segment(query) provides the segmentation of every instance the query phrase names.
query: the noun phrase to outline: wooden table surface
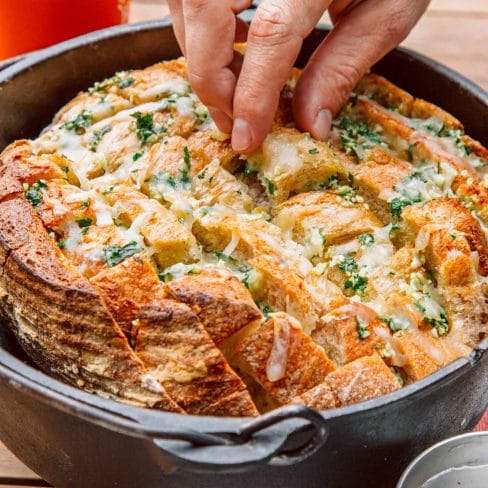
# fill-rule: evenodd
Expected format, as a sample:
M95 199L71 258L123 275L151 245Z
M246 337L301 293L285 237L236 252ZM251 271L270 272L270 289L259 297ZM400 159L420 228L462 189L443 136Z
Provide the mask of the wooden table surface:
M433 0L427 12L406 40L403 45L430 56L463 74L484 88L488 89L488 0ZM42 480L24 465L0 442L0 487L23 486L47 486ZM169 14L165 0L132 0L131 21L139 21L164 17ZM478 427L488 431L488 415L485 415L484 423Z

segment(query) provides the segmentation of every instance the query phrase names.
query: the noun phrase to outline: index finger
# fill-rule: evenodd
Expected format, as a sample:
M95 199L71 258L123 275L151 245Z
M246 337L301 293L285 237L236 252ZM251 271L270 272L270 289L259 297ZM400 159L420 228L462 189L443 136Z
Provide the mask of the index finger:
M199 98L204 104L222 111L228 116L232 118L232 103L236 79L230 67L234 56L233 46L236 29L236 19L235 14L250 4L251 0L184 0L183 5L183 12L185 23L185 43L189 80Z
M261 145L271 125L278 103L281 90L289 77L290 71L299 53L303 40L311 31L332 0L266 0L259 5L249 30L248 42L243 64L234 94L234 126L232 136L233 149L244 154L251 152Z

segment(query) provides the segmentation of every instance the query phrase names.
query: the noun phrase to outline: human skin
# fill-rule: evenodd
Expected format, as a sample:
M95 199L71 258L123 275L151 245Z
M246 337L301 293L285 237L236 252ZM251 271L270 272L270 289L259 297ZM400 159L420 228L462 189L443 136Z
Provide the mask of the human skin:
M221 131L232 134L232 147L239 153L248 154L259 147L269 131L282 89L296 60L305 37L311 32L327 8L335 27L316 50L303 70L294 92L293 111L297 126L319 140L325 140L329 134L332 119L346 102L354 86L370 67L405 38L428 6L430 0L265 0L261 2L250 25L246 24L236 16L252 4L252 0L168 0L173 19L175 34L188 63L189 80L201 101L208 106L211 115ZM234 51L233 43L248 41L244 57Z

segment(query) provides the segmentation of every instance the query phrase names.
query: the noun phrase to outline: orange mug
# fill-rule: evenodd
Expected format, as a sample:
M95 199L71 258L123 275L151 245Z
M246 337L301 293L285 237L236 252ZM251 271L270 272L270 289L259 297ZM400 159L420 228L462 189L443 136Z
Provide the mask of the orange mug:
M0 0L0 60L30 51L43 48L61 41L95 30L127 22L130 0Z

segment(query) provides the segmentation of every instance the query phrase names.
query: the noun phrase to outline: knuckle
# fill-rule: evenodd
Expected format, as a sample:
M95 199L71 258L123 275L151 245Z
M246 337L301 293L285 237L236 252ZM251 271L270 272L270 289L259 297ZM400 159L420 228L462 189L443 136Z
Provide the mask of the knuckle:
M257 40L262 40L280 43L288 40L294 36L293 20L289 11L280 4L280 2L273 1L268 4L263 4L258 10L250 27L249 36Z
M334 84L336 92L338 98L342 100L348 97L362 75L358 68L353 64L349 63L341 63L340 69L335 72L333 77L334 79Z
M208 0L183 0L183 7L186 14L192 18L197 18L204 13L205 10L208 6Z
M205 74L198 74L193 72L189 72L188 74L188 78L190 83L194 90L198 92L203 90L206 87L208 78Z
M386 18L384 34L390 38L399 41L403 39L408 33L412 25L411 24L409 12L406 11L406 9L393 9L389 14L387 20Z

